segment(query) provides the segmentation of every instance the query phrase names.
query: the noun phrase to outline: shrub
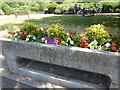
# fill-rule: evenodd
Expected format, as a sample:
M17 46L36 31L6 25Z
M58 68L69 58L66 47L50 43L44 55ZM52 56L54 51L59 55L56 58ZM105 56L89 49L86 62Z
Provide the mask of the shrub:
M69 13L74 13L74 7L73 9L74 5L75 4L62 4L58 6L57 5L55 12L56 13L61 13L59 14L68 13L71 14Z
M55 10L58 4L56 3L49 3L47 6L48 10L47 13L55 13Z
M98 2L98 3L100 7L99 8L100 12L116 12L116 10L117 9L119 9L115 7L119 7L120 2L116 1L113 1L109 2L111 1L107 2L102 1ZM117 10L118 11L120 11L120 10Z
M109 38L109 35L107 31L107 28L103 25L97 24L99 25L92 25L88 28L87 29L87 34L90 41L96 40L100 43L98 44L102 44L106 41L105 40Z
M57 24L53 24L49 27L48 31L48 35L50 38L57 37L62 38L60 39L65 39L66 38L66 34L63 27L58 23Z
M11 9L9 5L5 3L3 3L2 6L3 13L4 11L5 13Z
M29 35L30 34L31 35L35 35L36 37L36 33L38 30L37 31L38 27L36 24L32 23L25 23L21 29L22 29Z

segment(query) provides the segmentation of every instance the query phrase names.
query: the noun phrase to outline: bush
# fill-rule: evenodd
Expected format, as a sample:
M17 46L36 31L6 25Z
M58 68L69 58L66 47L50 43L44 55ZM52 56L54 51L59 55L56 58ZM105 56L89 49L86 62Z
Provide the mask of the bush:
M60 14L66 13L69 14L73 14L74 12L74 7L73 9L74 5L75 4L62 4L58 6L57 5L55 12L55 13Z
M56 3L49 3L47 6L48 10L47 13L55 13L55 10L58 4Z
M101 1L102 2L98 2L98 3L100 7L99 8L100 12L105 12L103 13L110 12L116 12L116 10L116 9L120 9L120 8L116 8L117 7L119 7L120 3L120 2L116 1L111 2L107 2ZM120 11L120 10L117 10L118 11Z
M92 41L96 40L100 43L98 44L102 44L106 41L105 40L109 38L109 33L107 32L107 28L103 25L97 24L99 25L92 25L88 28L87 29L87 34L90 41Z
M63 27L58 23L57 24L53 24L49 27L48 31L48 35L50 38L57 37L62 38L60 39L65 39L66 38L66 34Z
M11 9L9 5L5 3L3 3L2 6L3 13L4 11L5 13Z
M33 35L37 36L36 35L36 33L38 30L37 31L38 27L36 24L32 23L25 23L21 29L23 29L26 33L26 34L30 35L28 34Z

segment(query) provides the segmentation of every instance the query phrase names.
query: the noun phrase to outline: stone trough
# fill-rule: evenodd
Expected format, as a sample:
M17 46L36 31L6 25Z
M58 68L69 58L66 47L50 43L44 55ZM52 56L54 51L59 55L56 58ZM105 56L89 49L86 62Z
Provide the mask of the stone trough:
M118 53L111 52L107 51L93 50L85 48L74 47L70 47L59 45L60 46L55 46L48 44L44 44L36 42L17 41L6 39L1 39L0 41L2 44L2 53L7 61L8 67L10 71L19 74L32 77L37 79L46 81L66 87L71 88L92 88L96 89L101 88L103 89L118 88L119 83L118 78L118 68L119 70L118 63L119 65L118 59L120 58L120 54Z

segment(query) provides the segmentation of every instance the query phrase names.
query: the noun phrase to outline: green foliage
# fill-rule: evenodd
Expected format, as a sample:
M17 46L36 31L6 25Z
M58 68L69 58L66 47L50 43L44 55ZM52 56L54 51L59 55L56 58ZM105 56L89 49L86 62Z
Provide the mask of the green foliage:
M35 35L36 37L36 32L38 32L37 28L38 30L38 26L36 24L32 23L25 23L21 29L23 29L26 33L26 34L30 35L28 34Z
M2 3L2 9L4 13L5 11L5 13L11 9L9 5L6 3Z
M57 3L50 3L47 5L48 11L47 13L54 13L57 6Z
M112 2L108 1L109 2L100 1L102 2L98 2L99 6L100 6L99 9L100 12L119 12L120 10L119 5L120 7L120 2L116 1L110 1Z
M54 37L58 37L62 39L65 39L66 38L66 34L63 27L58 23L57 24L53 24L49 27L48 31L48 35L50 38Z
M64 13L74 13L74 7L73 9L74 5L75 4L61 4L57 6L55 12L56 13L61 13L59 14Z
M87 34L90 41L96 40L100 43L98 44L102 44L106 41L105 40L109 38L109 33L107 32L107 28L103 25L97 24L99 25L92 25L88 28L87 29Z

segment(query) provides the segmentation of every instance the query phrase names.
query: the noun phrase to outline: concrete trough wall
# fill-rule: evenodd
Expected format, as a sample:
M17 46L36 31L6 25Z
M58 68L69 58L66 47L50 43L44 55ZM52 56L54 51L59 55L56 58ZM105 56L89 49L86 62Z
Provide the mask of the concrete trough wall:
M36 74L32 72L30 68L26 68L20 67L19 66L20 63L17 62L18 58L24 58L29 59L33 61L36 61L60 66L68 68L76 69L77 70L84 71L89 74L89 72L95 74L99 74L102 76L100 77L105 77L107 81L108 82L104 82L107 83L105 87L112 88L118 88L119 83L118 78L118 74L119 66L118 68L119 61L118 63L118 58L120 58L120 54L118 53L117 53L106 51L92 50L84 48L74 47L70 47L59 45L61 46L55 46L48 44L43 44L36 42L15 41L13 41L6 39L2 39L0 42L2 42L2 53L7 61L8 66L10 71L13 72L24 75L33 77L38 79L42 79L49 82L61 85L66 87L75 88L94 88L95 85L93 83L77 80L73 79L69 79L67 82L67 78L62 76L51 74L41 71L34 70L35 73L36 71ZM85 84L84 85L80 84L81 82ZM95 77L96 79L97 81L97 77ZM57 78L57 79L55 78L56 76ZM97 84L96 87L97 89ZM85 85L86 83L86 87Z

